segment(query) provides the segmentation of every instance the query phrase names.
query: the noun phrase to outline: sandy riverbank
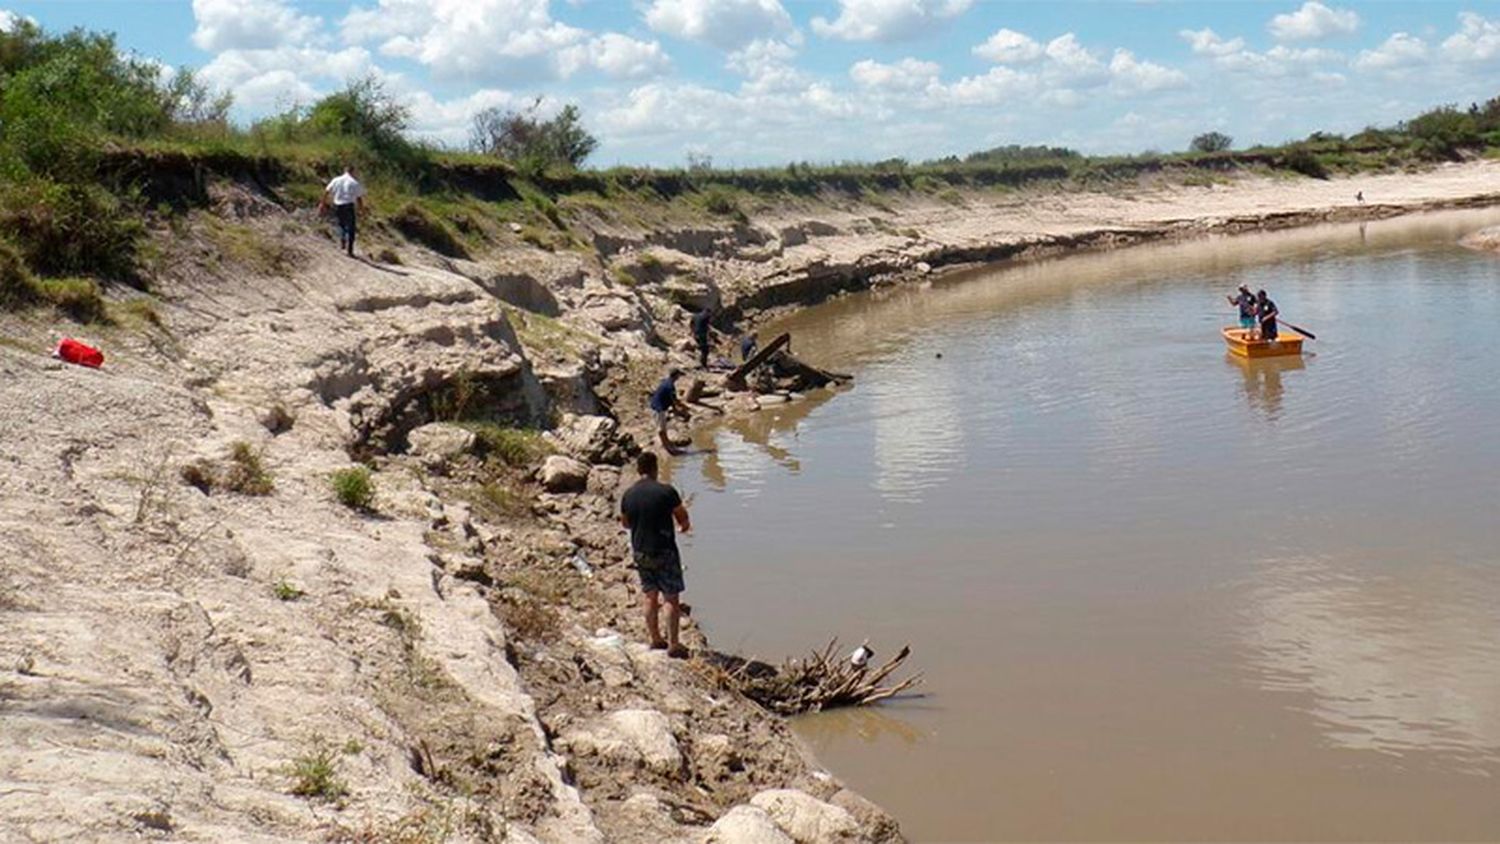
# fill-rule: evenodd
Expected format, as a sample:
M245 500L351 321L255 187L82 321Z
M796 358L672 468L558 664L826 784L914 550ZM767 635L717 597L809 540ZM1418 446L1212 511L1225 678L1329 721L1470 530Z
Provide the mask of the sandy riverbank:
M894 821L818 767L782 722L723 689L699 662L675 663L641 646L633 576L612 513L632 441L649 442L643 395L668 365L692 362L682 349L689 306L719 303L726 332L838 293L984 261L1500 201L1500 163L1479 162L1355 181L1236 179L1205 187L1147 184L1094 192L971 194L958 204L920 195L878 204L834 197L750 210L746 221L648 229L606 218L576 224L592 251L504 248L473 262L446 259L408 243L390 244L402 263L343 260L306 210L285 210L245 185L215 185L213 203L177 230L156 233L164 257L153 295L108 326L72 326L48 314L0 315L0 460L0 555L13 562L0 576L0 730L20 739L0 749L0 816L34 840L146 835L205 841L398 840L411 831L438 830L449 841L886 841L900 837ZM542 448L440 424L470 411L537 425L561 421L546 447L568 457L567 479L542 485ZM227 473L241 442L273 482L262 496L183 472L192 465ZM369 462L377 491L368 511L341 506L328 478L357 458ZM62 366L44 354L62 332L103 345L110 360L100 372ZM276 262L238 263L208 232L226 225L277 252ZM757 400L745 396L731 408L753 413Z

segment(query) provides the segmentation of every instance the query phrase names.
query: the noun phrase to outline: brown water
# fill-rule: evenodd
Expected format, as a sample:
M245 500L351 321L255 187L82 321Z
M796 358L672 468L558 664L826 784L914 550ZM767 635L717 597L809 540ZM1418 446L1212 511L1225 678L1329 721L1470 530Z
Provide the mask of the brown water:
M799 654L835 635L888 652L910 642L928 694L871 710L805 717L797 727L830 769L897 815L914 840L1154 839L1500 839L1500 259L1453 246L1458 235L1500 221L1500 212L1477 212L1132 250L991 271L925 288L854 296L806 312L786 323L805 358L858 376L853 390L760 415L712 434L718 453L679 462L673 480L693 496L696 533L687 546L689 592L716 645L770 658ZM1232 316L1223 296L1241 282L1270 289L1287 318L1320 334L1305 361L1247 365L1228 359L1216 329Z

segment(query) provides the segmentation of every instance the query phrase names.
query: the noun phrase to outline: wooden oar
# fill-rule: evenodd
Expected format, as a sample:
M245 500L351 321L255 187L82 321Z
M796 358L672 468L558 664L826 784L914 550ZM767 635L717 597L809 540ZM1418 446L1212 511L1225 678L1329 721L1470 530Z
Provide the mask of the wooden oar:
M1310 339L1316 340L1318 338L1313 333L1307 330L1280 319L1278 318L1278 322L1282 325Z

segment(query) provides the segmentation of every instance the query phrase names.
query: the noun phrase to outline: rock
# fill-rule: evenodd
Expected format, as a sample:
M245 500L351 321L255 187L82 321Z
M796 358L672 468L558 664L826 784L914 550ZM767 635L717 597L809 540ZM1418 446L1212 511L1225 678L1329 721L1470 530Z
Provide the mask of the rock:
M542 485L547 491L556 493L579 492L586 490L589 471L588 465L576 459L560 455L552 455L547 457L539 473L539 479Z
M780 829L765 810L752 806L741 805L733 808L714 823L704 840L704 844L793 844L793 839Z
M661 286L662 293L673 303L696 311L706 308L719 308L723 302L720 290L713 282L692 277L679 276L670 279Z
M898 822L891 815L863 796L848 789L841 789L827 802L849 812L860 826L864 840L872 842L899 842L903 840Z
M751 799L751 805L763 809L777 825L798 844L833 844L837 842L852 842L857 840L858 825L853 816L846 810L817 799L801 791L793 789L776 789L760 792Z
M637 751L650 769L665 774L675 773L681 769L683 761L680 749L671 729L670 721L666 715L656 710L619 710L606 718L611 727Z
M921 274L928 274L932 272L932 267L928 262L922 261L915 264L914 269Z
M620 433L618 423L611 418L600 416L566 414L557 427L547 437L572 455L589 462L616 465L622 464L637 451L633 438Z
M446 463L471 452L475 444L475 433L454 425L442 423L431 423L412 430L407 437L408 453L430 466Z
M694 742L698 766L701 771L710 772L721 777L743 769L743 761L733 740L729 736L721 734L710 734Z
M1500 252L1500 226L1493 226L1471 234L1461 239L1460 244L1475 250Z
M658 710L618 710L593 725L566 732L559 739L559 744L574 753L596 756L619 763L636 764L663 775L676 776L683 770L683 759L680 748L671 730L669 718Z

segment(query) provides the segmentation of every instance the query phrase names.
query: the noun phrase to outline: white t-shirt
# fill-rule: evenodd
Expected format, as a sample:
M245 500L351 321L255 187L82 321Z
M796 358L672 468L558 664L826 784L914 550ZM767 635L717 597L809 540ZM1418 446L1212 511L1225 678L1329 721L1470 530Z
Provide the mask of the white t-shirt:
M331 196L332 202L336 205L349 205L365 195L365 189L353 176L346 172L330 182L326 189Z

